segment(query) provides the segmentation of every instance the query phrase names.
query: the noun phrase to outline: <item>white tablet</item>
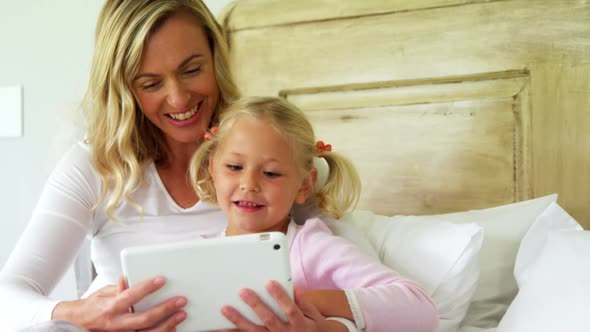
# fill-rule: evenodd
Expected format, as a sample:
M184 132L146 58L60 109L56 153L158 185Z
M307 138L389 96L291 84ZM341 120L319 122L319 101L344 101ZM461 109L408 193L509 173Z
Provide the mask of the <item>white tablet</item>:
M285 321L285 316L276 303L263 287L270 280L277 280L292 298L293 293L291 279L287 241L285 235L279 232L264 233L209 239L198 239L192 241L127 248L121 251L122 268L128 287L148 278L160 275L166 277L167 281L164 287L145 298L132 308L135 311L144 311L175 295L187 296L188 302L184 309L187 313L187 319L176 327L178 332L206 331L235 328L235 326L220 313L223 305L231 305L252 322L262 324L250 307L243 302L239 296L239 291L244 288L249 288L255 291L270 308Z

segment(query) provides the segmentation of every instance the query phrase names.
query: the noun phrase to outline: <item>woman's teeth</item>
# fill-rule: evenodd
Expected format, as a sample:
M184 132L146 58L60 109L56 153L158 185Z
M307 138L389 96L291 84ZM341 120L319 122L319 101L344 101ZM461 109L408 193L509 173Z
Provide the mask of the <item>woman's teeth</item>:
M172 113L168 114L172 119L181 121L184 120L191 118L198 110L198 108L200 104L199 104L196 106L191 110L184 113Z

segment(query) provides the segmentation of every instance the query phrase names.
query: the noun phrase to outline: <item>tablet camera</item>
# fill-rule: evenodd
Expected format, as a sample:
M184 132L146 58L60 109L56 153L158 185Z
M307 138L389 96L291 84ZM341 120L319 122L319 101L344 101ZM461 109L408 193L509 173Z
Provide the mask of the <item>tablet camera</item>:
M276 244L273 246L274 250L280 250L281 247L280 244Z

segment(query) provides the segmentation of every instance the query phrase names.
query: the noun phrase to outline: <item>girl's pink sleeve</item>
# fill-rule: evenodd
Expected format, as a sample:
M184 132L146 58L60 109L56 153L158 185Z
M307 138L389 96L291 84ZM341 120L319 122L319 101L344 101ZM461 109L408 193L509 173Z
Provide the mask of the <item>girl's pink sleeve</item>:
M353 243L341 237L333 235L327 226L320 219L309 219L299 230L292 242L291 257L295 266L294 273L300 273L304 288L323 289L342 289L346 291L350 302L358 301L358 311L355 316L361 319L366 331L409 332L433 332L438 326L437 311L432 301L421 286L413 281L403 278L397 273L381 263L379 260L364 253ZM351 308L355 311L355 305L351 302Z

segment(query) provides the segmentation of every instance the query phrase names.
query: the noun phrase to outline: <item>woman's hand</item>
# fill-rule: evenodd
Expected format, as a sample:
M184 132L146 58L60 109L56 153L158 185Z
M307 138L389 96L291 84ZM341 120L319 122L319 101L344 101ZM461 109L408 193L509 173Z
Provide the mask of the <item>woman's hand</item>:
M288 322L283 322L269 307L265 305L255 292L249 289L245 289L240 292L240 296L254 311L265 326L259 326L251 322L247 319L231 306L224 306L222 309L222 314L238 327L238 331L261 332L294 332L347 331L346 327L338 322L326 320L313 305L304 300L302 295L303 293L301 289L295 289L295 301L294 303L282 287L275 281L271 281L264 287L279 305L285 314Z
M137 303L146 296L160 289L165 283L165 278L157 277L146 280L127 289L124 279L120 276L118 286L112 285L102 288L85 299L58 303L53 312L52 319L64 319L78 324L91 331L151 331L156 332L173 331L177 325L186 318L186 313L180 310L187 302L185 297L174 297L144 312L131 313L129 308Z

